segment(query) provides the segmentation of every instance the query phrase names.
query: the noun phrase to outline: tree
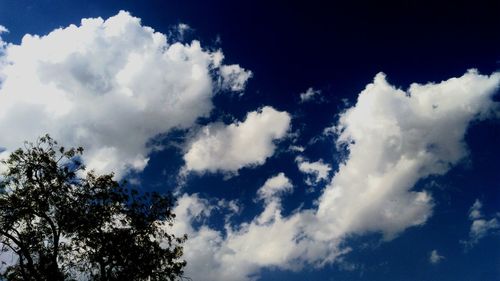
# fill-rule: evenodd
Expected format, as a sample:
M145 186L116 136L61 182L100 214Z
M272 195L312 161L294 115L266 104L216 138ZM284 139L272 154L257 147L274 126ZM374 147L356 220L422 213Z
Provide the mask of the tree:
M34 143L25 143L24 147L12 153L7 160L1 162L7 168L0 180L0 243L3 254L12 253L18 260L0 273L0 279L19 281L108 280L175 280L182 277L185 261L181 260L183 243L187 236L177 237L167 232L175 216L172 211L173 201L172 197L153 193L142 193L114 180L112 174L98 175L92 171L86 171L81 159L83 148L66 149L58 144L49 135L40 138Z

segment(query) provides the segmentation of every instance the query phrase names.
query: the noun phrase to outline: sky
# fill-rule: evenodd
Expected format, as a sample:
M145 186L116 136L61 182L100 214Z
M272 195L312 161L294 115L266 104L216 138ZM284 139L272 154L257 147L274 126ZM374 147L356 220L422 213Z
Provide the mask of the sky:
M482 280L500 280L500 64L499 1L445 1L438 4L430 1L309 1L122 1L0 0L0 159L27 141L47 133L66 146L85 146L84 162L99 173L115 172L115 179L125 179L139 190L172 193L177 197L175 224L169 232L189 235L184 247L185 275L195 281L306 280Z

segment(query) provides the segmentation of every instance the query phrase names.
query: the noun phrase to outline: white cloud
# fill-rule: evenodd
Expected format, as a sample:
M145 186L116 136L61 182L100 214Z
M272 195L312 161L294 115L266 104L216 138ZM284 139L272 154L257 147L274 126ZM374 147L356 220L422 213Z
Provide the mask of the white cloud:
M10 266L15 265L18 259L18 257L15 253L14 251L13 251L3 243L0 243L0 274L5 273L6 269Z
M295 152L304 152L305 150L306 149L302 146L293 145L289 146L289 150Z
M480 239L491 233L491 232L500 228L500 225L497 219L498 218L493 218L488 220L482 219L478 219L473 221L470 231L470 235L473 240L477 242Z
M182 40L183 36L184 38L185 33L193 29L187 24L183 23L179 23L177 26L177 29Z
M439 254L437 250L432 250L429 256L429 262L432 264L437 264L442 261L445 257L440 255Z
M228 89L236 92L240 92L244 90L247 82L253 75L251 71L248 71L235 64L232 65L224 65L220 67L221 85L223 89Z
M263 211L250 221L235 225L226 222L224 231L214 229L204 225L196 229L191 226L199 212L193 212L195 216L185 216L189 201L197 210L208 210L210 206L200 207L200 197L185 195L174 211L179 214L180 229L185 229L190 238L185 245L185 256L188 262L186 275L195 279L244 281L258 279L261 268L273 268L297 270L307 265L319 267L337 260L345 253L352 250L343 244L346 237L372 232L382 233L387 240L410 227L423 224L432 213L432 198L428 192L411 190L417 181L430 175L441 175L467 155L463 138L470 121L488 117L496 104L490 100L500 81L500 73L485 77L471 70L461 77L448 80L437 84L412 85L406 93L389 85L381 74L360 94L356 104L342 114L337 128L340 133L337 145L348 150L349 156L336 173L317 201L317 209L300 209L287 216L283 216L280 198L265 202ZM476 226L474 232L483 233L485 224ZM441 260L442 256L436 251L433 260ZM281 178L280 183L287 182Z
M301 103L309 101L311 101L318 98L319 95L320 97L321 91L317 90L315 90L312 88L308 88L306 91L306 92L300 94L300 101Z
M175 41L183 42L186 38L186 35L190 34L190 33L195 30L191 28L188 24L182 23L178 23L178 24L174 26L168 31L167 36L170 40Z
M497 232L500 230L500 224L497 218L493 216L489 219L485 218L484 214L482 212L482 202L477 199L469 210L469 220L472 221L469 234L469 241L462 241L467 247L471 247L478 243L480 239Z
M8 29L1 25L0 26L0 88L2 84L2 83L5 79L5 75L2 73L1 69L2 69L9 64L5 57L5 52L7 44L7 43L3 41L2 36L1 38L2 33L6 33L9 32ZM2 150L2 147L0 144L0 154Z
M73 25L55 30L45 36L25 35L19 45L7 44L2 48L5 54L0 56L0 74L1 80L0 105L0 146L11 150L20 146L24 140L33 140L42 134L49 133L65 145L81 145L86 148L85 159L89 167L105 172L114 171L121 175L130 169L140 171L146 166L151 148L147 146L149 140L176 127L181 128L191 127L198 117L207 115L213 107L211 99L215 92L213 86L223 77L215 75L227 66L220 64L223 57L221 51L213 52L202 49L198 41L187 44L172 42L163 34L141 24L140 20L123 11L107 20L99 18L82 19L80 26ZM227 88L243 88L245 79L236 79L234 85L229 80ZM238 75L245 75L245 70L238 68Z
M406 92L391 86L380 73L360 94L356 104L343 113L335 129L339 134L337 145L346 148L349 154L317 201L317 209L299 210L283 217L279 194L293 189L290 181L282 173L268 180L257 194L265 201L263 211L251 221L232 226L227 220L224 231L213 229L202 222L215 211L209 201L194 195L185 195L180 198L175 209L177 220L173 227L177 234L187 233L190 237L185 246L188 275L196 280L255 280L262 267L296 269L308 264L320 266L331 262L350 249L340 245L348 235L379 231L388 240L409 227L423 224L432 213L432 199L429 192L411 190L417 181L431 175L443 175L468 154L463 139L470 121L488 118L497 105L490 100L500 82L499 72L487 77L470 70L464 76L437 83L413 84ZM108 19L83 19L80 25L58 29L45 36L26 35L20 45L0 43L0 142L0 146L12 150L29 140L47 132L66 145L83 145L87 150L85 160L90 168L122 174L131 169L140 171L146 166L151 149L146 145L152 138L173 128L191 127L199 116L205 116L211 111L215 85L235 91L242 91L252 74L237 65L222 66L223 53L204 50L196 40L187 45L168 41L165 35L141 25L140 20L124 12ZM205 127L189 146L184 158L187 171L223 171L236 172L243 167L262 164L274 153L276 140L283 138L289 129L291 119L288 113L266 107L248 114L245 120L228 125L217 123ZM468 215L472 221L470 233L471 241L476 241L500 227L497 217L486 219L481 212L481 203L477 200ZM317 171L316 180L326 178L328 174L323 162L304 166L304 171ZM301 101L308 101L320 93L311 88L301 95ZM226 204L231 212L239 211L234 202Z
M263 164L267 158L273 155L275 148L274 141L283 138L286 134L289 128L291 117L287 112L281 112L267 106L259 110L248 113L244 121L226 125L219 123L212 124L203 128L199 134L190 145L184 157L186 163L185 170L201 172L206 171L212 172L221 171L236 172L240 169L246 166L259 165Z
M179 235L187 233L188 239L184 246L184 257L188 263L185 275L195 280L218 281L236 281L257 280L260 269L264 267L275 267L283 269L300 269L306 260L317 261L317 266L331 261L340 255L348 251L348 249L339 250L338 241L330 241L323 243L319 241L313 241L304 235L305 230L314 219L314 214L310 211L297 212L290 216L284 218L281 213L282 208L279 200L275 198L267 202L262 213L249 222L234 226L226 223L224 231L214 229L205 224L198 228L191 226L199 223L202 215L209 215L209 212L203 212L199 210L210 210L210 206L207 201L200 198L196 195L183 195L174 211L178 215L173 227L173 232Z
M469 214L469 219L473 220L482 218L483 216L481 209L482 209L482 202L477 199L476 200L470 209Z
M356 104L341 115L337 128L340 133L337 142L338 147L345 147L349 153L348 159L342 164L319 200L318 216L324 227L320 232L323 237L335 237L341 234L371 232L381 232L387 240L409 227L423 224L432 213L432 197L427 191L412 191L413 187L418 180L431 175L442 175L468 154L463 140L467 127L471 121L489 117L497 105L490 99L499 86L500 72L489 76L480 75L475 71L470 71L461 77L447 80L440 83L412 84L406 92L388 84L383 74L378 74L375 78L360 94Z
M327 180L331 170L331 166L323 162L322 158L321 160L314 162L310 162L306 161L303 157L299 156L295 158L299 169L303 173L307 175L306 182L307 185L315 185L319 183L324 180Z
M258 198L263 200L268 201L282 194L290 192L293 190L293 186L290 180L286 177L284 173L280 173L275 176L267 180L264 184L257 192Z

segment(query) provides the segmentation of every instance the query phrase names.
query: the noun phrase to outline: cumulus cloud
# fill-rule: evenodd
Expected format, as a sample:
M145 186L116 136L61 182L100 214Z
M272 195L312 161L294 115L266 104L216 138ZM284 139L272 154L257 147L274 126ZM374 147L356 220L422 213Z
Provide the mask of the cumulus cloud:
M385 239L391 239L409 227L422 225L432 213L432 197L428 191L413 191L413 187L418 180L431 175L442 175L468 154L463 140L468 124L472 121L489 117L497 105L491 99L500 82L500 74L496 73L490 76L479 75L476 71L469 71L464 76L437 83L413 84L406 92L388 84L383 74L378 74L373 82L361 92L355 105L344 112L335 128L338 137L336 145L347 150L349 154L317 201L316 207L312 209L300 209L287 216L282 215L281 199L268 200L264 205L262 212L249 221L234 225L226 222L224 230L216 230L206 225L197 228L193 227L202 210L208 210L210 206L200 207L204 201L195 195L184 195L174 212L181 214L176 231L184 230L190 237L185 246L186 258L188 262L187 275L195 279L212 280L257 280L261 268L275 268L296 270L308 265L319 267L336 261L351 249L345 245L346 237L372 232L381 233ZM278 175L277 186L286 186L286 180ZM433 259L431 251L430 261L441 260L442 256L436 251ZM485 228L477 225L472 233L483 233ZM199 211L185 212L191 209Z
M467 150L463 140L468 124L472 121L490 117L498 105L491 100L499 85L500 73L496 73L490 76L481 75L473 70L458 78L452 78L440 83L412 84L406 92L391 85L386 81L384 73L377 74L373 82L364 89L358 97L357 103L342 114L336 127L338 133L337 146L346 148L349 153L348 159L342 164L319 200L318 216L325 226L321 233L326 237L341 233L381 232L387 240L409 227L423 224L432 213L432 198L428 191L415 191L411 189L418 180L431 175L442 175L467 155Z
M314 88L309 88L306 90L307 91L300 94L300 102L302 103L318 99L321 94L321 91L313 89Z
M48 133L66 145L80 145L86 148L85 160L88 166L101 172L115 171L121 176L129 170L141 171L146 165L151 148L146 145L153 138L174 128L186 128L192 126L197 118L208 115L213 106L211 100L215 93L216 86L222 78L227 89L242 90L251 73L236 65L226 66L222 64L223 54L219 51L212 52L203 49L198 41L185 44L174 42L161 33L141 24L140 19L122 11L116 15L105 20L98 18L82 19L81 24L57 29L44 36L25 35L20 44L2 44L0 52L0 127L0 145L9 151L20 146L24 140L32 140L41 135ZM228 67L233 69L231 79L226 79Z
M236 64L231 65L224 65L220 67L220 74L221 80L220 80L222 88L237 92L240 92L244 90L247 82L253 75L251 71L247 71Z
M258 190L257 194L259 199L263 200L268 201L282 194L292 191L293 186L290 180L286 177L284 173L281 172L275 176L267 180L262 187Z
M201 198L197 195L188 195L184 194L179 200L174 212L178 215L172 231L177 234L187 233L189 238L184 245L184 257L188 262L185 275L195 280L220 281L236 281L257 280L259 271L264 267L274 267L293 270L301 268L307 260L317 260L321 257L328 257L332 259L321 259L325 263L330 261L348 251L348 249L341 249L335 240L324 243L313 241L304 235L310 220L314 220L314 215L312 211L304 211L285 217L281 214L282 208L279 198L275 197L265 203L263 211L250 222L237 225L225 224L224 231L212 228L206 224L196 228L192 225L199 225L201 220L208 218L203 215L210 215L211 207L206 200Z
M306 184L311 186L319 183L324 180L327 180L331 169L331 165L324 163L322 159L318 161L314 162L310 162L306 161L303 157L299 156L295 158L299 169L303 173L307 175Z
M429 256L429 262L432 264L437 264L441 262L445 257L440 255L437 250L432 250Z
M487 218L482 212L482 208L483 206L480 200L476 199L469 212L469 220L472 221L469 233L469 241L460 241L468 247L471 247L478 243L480 239L497 232L500 230L500 224L497 217L493 216Z
M240 169L246 166L259 165L263 164L267 158L273 155L275 148L274 141L278 140L284 137L288 131L291 119L290 115L286 112L280 112L271 107L267 106L259 110L248 113L244 122L237 122L227 125L220 123L211 124L203 128L198 135L190 145L184 157L186 163L185 170L190 171L202 172L206 171L211 172L221 171L236 172Z
M8 33L9 31L7 28L1 25L0 26L0 70L9 64L5 58L5 48L6 50L7 43L3 41L2 36L1 38L2 33ZM2 82L5 78L5 75L0 71L0 87ZM0 153L1 153L3 149L0 145Z

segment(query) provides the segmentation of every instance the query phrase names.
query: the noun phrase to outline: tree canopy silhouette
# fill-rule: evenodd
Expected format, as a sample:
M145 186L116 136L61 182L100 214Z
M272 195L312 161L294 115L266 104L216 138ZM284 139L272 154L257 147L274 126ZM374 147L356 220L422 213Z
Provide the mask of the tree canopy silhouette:
M65 148L59 145L49 135L40 138L34 143L25 143L24 147L10 154L7 160L2 161L5 171L0 179L0 237L1 255L12 255L12 264L5 263L0 270L0 279L20 281L111 280L175 280L182 277L185 261L181 260L183 243L187 236L177 237L167 232L175 216L172 211L173 201L172 197L153 193L142 193L114 180L112 174L98 175L92 171L87 172L81 160L82 148Z

